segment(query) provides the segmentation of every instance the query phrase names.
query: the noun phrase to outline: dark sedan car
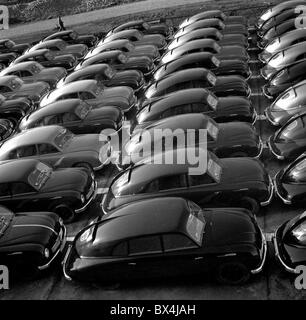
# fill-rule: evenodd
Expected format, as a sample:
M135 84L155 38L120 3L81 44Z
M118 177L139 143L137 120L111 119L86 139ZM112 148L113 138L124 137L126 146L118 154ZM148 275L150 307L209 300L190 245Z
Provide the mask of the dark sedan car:
M23 117L30 113L34 110L34 103L30 100L26 98L21 98L7 99L3 96L0 93L0 118L4 118L10 120L14 125L18 125L18 124Z
M247 62L242 61L238 59L228 60L220 60L217 56L212 53L206 52L196 52L179 57L179 58L164 64L158 67L154 73L153 77L155 81L159 80L172 73L178 71L193 68L205 68L210 70L217 76L239 75L247 79L251 78L251 71L249 66Z
M154 63L152 59L146 56L136 57L130 57L125 53L119 50L112 50L110 51L104 52L96 55L90 58L85 60L76 66L75 71L79 70L88 66L100 64L109 64L114 68L119 71L132 70L138 70L142 72L144 76L149 78L152 74L155 69Z
M175 91L167 95L155 99L147 100L143 103L141 108L136 115L136 119L139 126L144 126L152 122L157 121L172 116L190 113L202 113L211 117L217 122L223 122L240 121L254 123L256 120L257 116L256 112L249 99L242 97L234 97L218 98L212 93L206 89L198 88Z
M289 47L297 44L306 41L306 29L297 29L290 32L284 34L279 37L276 38L267 45L263 51L259 56L259 58L262 62L266 63L274 54Z
M286 10L291 9L289 8L294 8L297 6L301 5L305 5L305 0L289 0L291 1L286 1L278 4L268 9L264 12L263 12L258 20L256 25L259 30L265 22L266 21L275 16L280 14Z
M217 77L209 70L202 68L194 68L175 72L160 80L152 83L146 90L144 94L145 98L149 99L162 96L175 91L183 89L200 88L207 88L219 97L234 96L240 96L249 97L251 93L251 90L245 79L240 76L233 76Z
M305 80L306 80L306 75L305 71L306 65L306 60L302 60L302 61L292 64L289 66L282 69L273 75L270 79L268 84L263 87L263 91L266 97L270 99L275 99L282 94L289 88Z
M45 67L62 67L68 70L69 71L73 70L74 68L77 64L77 60L74 56L70 54L58 56L55 56L51 50L47 49L43 49L41 50L33 51L33 52L25 54L15 59L11 64L16 64L22 62L30 61L34 61L38 62Z
M267 63L261 70L261 75L267 80L271 79L278 71L295 63L300 61L305 60L306 54L306 41L301 43L300 43L278 52L271 57Z
M50 86L45 82L25 83L19 77L15 76L0 76L0 94L7 98L11 99L23 97L27 98L35 103L39 103L42 99L50 90Z
M197 29L199 29L211 27L216 28L221 31L222 31L223 34L241 34L247 36L248 36L248 31L246 26L239 24L226 24L221 20L217 18L212 18L208 19L203 19L195 22L187 26L180 29L176 32L174 33L173 38L177 38L188 33Z
M305 111L294 116L280 129L270 138L269 143L269 147L271 151L275 157L280 160L289 159L294 159L306 151L306 130L305 126L306 116L306 111Z
M57 213L65 222L71 222L75 217L75 215L85 211L86 209L95 198L96 194L96 183L92 176L86 168L76 168L54 169L46 164L34 159L28 159L13 161L0 165L0 204L5 206L14 211L36 211L40 212L44 210Z
M100 133L103 129L110 128L117 130L121 129L123 118L121 110L116 107L108 106L93 109L91 106L84 101L77 99L68 99L50 104L43 108L39 109L23 118L19 126L20 131L42 126L56 125L60 125L77 134Z
M54 90L44 97L40 104L40 108L42 108L49 104L62 100L69 99L79 99L83 100L87 102L95 108L106 106L116 106L120 108L123 112L127 112L135 107L137 101L136 97L132 88L124 86L106 88L99 83L95 80L80 80L68 84L60 88Z
M88 47L92 47L96 45L98 38L94 35L81 35L76 32L77 31L71 30L64 30L52 34L43 39L42 41L54 40L55 39L60 39L64 41L69 44L83 44L87 46Z
M294 18L286 21L270 29L264 34L262 38L258 43L259 48L260 48L264 49L272 40L283 35L288 32L296 30L297 29L296 24L298 19ZM299 17L299 21L304 21L301 23L305 25L306 20L306 15L304 15Z
M49 268L56 258L60 255L64 248L66 241L66 229L61 219L55 213L45 212L21 212L15 213L0 205L0 261L3 263L14 273L22 275L25 270L27 275L34 275L39 271Z
M155 161L154 158L148 158L148 163L143 163L132 167L122 172L113 179L108 192L102 203L102 208L105 214L109 213L113 210L132 202L159 196L167 197L174 196L185 197L201 205L209 205L240 206L245 207L256 213L259 209L259 205L264 206L269 204L273 197L273 186L272 181L261 162L257 159L243 158L235 158L219 159L209 151L207 154L207 171L201 175L189 175L190 165L172 164L162 164L154 165Z
M26 52L27 53L31 53L31 52L43 49L49 49L54 55L55 56L59 56L63 55L70 54L77 58L77 59L81 59L84 58L88 51L88 47L86 45L82 44L77 44L69 45L64 41L60 39L54 39L52 40L47 40L39 43L35 45Z
M126 39L122 39L120 40L115 40L108 43L103 44L89 51L85 58L86 59L90 58L100 53L109 51L114 50L120 50L126 53L127 53L128 57L140 57L145 56L150 58L155 62L156 62L160 59L160 55L159 51L157 47L153 45L141 45L137 46L132 42Z
M144 77L141 71L135 70L129 70L117 71L111 66L107 64L94 64L80 69L70 74L65 77L58 83L57 88L59 88L69 83L81 80L92 79L96 80L103 84L104 86L109 87L126 86L131 87L136 94L138 92L144 87L145 83Z
M295 204L305 204L306 196L306 187L305 183L306 175L306 154L304 153L298 158L294 161L288 166L277 173L274 179L274 184L276 193L283 202L288 205Z
M144 35L143 33L136 29L128 29L130 30L126 30L120 31L105 37L99 42L98 42L97 46L113 41L121 39L126 39L134 43L135 46L144 45L153 45L157 47L160 51L164 50L167 44L166 40L164 36L160 34L156 34Z
M105 141L100 141L99 134L89 134L75 135L65 128L60 126L50 125L31 129L21 132L2 144L0 148L0 162L4 163L18 159L30 158L31 159L38 159L53 166L58 168L77 167L84 167L90 171L94 170L97 171L102 169L108 159L108 155L110 147Z
M200 40L194 40L186 43L172 50L167 52L162 56L160 64L164 64L170 62L183 56L189 54L197 52L207 52L212 53L217 55L217 58L226 60L237 59L241 60L246 62L249 61L249 56L245 48L238 46L226 46L222 47L215 41L211 39L204 39Z
M304 81L299 83L294 86L289 88L274 101L270 106L266 108L265 113L268 121L273 125L277 126L284 125L290 118L296 114L306 110L306 94L305 96L306 81Z
M1 39L0 42L0 53L10 53L23 54L25 50L29 49L30 48L30 44L27 43L17 44L12 40L8 39Z
M67 75L66 69L58 67L54 68L47 68L43 67L40 63L33 61L23 62L11 66L0 72L0 76L4 76L11 75L20 77L25 83L30 83L43 81L49 84L51 88L55 88L57 84L61 79Z
M171 34L171 30L169 26L164 22L159 21L161 20L152 21L136 20L132 20L134 21L129 21L118 26L110 30L107 34L107 36L124 30L136 29L140 31L145 34L161 34L165 36L166 37L170 35Z
M197 113L174 116L155 122L141 130L135 130L131 136L129 141L124 145L124 149L128 156L132 158L134 163L137 163L144 157L140 155L148 151L151 155L155 145L162 145L162 141L165 136L154 135L155 132L165 132L170 129L173 133L181 129L184 143L180 145L181 140L178 137L176 148L184 148L186 142L188 130L193 130L195 133L205 129L207 133L207 149L211 151L220 158L241 157L250 157L259 158L263 150L263 145L254 127L248 123L236 122L218 124L208 116ZM199 143L203 142L198 139L193 146L199 147ZM147 142L146 137L149 133L151 139Z
M241 284L247 281L251 274L256 274L262 271L266 259L267 247L266 241L255 219L246 210L234 208L210 209L203 209L192 202L181 198L157 198L134 203L115 211L106 218L87 227L79 233L70 247L64 261L64 273L67 279L73 279L91 281L118 281L153 278L159 278L201 276L207 272L213 272L219 282L234 285Z
M6 67L15 60L18 56L16 53L11 52L9 53L3 53L1 54L0 52L0 64Z
M236 45L244 47L248 47L248 42L247 37L241 34L229 34L223 35L218 29L214 28L204 28L200 29L197 29L179 37L174 39L169 43L167 47L167 51L174 49L186 43L194 40L203 39L211 39L217 41L219 45L223 46L232 45Z
M276 257L277 257L281 265L287 272L295 274L300 274L297 267L306 265L306 212L286 222L278 228L274 235L273 240Z
M217 18L221 20L226 24L239 24L246 25L247 23L246 18L242 16L228 16L223 12L220 10L206 10L208 11L201 12L185 19L179 26L180 29L200 20L212 18Z

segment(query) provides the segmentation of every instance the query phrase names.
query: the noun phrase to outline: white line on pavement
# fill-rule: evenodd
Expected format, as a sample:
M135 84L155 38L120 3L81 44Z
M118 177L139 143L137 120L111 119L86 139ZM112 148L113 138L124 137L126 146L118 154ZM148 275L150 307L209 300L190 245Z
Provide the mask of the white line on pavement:
M251 93L251 96L263 96L265 95L261 92L257 93Z

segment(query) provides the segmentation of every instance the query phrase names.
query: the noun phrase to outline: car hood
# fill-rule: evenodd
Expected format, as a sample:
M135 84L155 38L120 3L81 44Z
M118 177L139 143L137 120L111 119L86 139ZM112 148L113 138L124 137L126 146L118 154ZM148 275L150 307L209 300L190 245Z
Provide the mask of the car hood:
M46 193L50 192L71 191L83 192L85 190L89 177L86 171L79 168L69 168L65 169L59 169L55 170L40 191Z
M217 75L227 74L225 75L233 74L231 75L238 74L243 74L247 76L247 78L250 74L250 70L249 67L247 63L237 59L233 60L223 60L219 61L221 62L218 68L214 69L213 72Z
M109 82L108 84L113 84L118 86L122 86L126 85L129 86L129 84L134 86L141 82L142 81L142 77L140 72L136 70L126 70L124 71L118 71L115 75Z
M56 220L54 216L47 213L31 214L25 213L27 214L16 214L11 222L10 226L6 231L3 237L0 237L0 247L6 247L30 244L41 245L44 249L49 243L50 237L54 234L54 230L56 226L57 218Z

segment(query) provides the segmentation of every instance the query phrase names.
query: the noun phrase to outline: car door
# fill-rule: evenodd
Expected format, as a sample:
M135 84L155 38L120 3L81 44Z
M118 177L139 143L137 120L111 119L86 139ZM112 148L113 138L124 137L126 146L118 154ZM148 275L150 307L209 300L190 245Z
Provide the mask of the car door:
M67 128L74 133L79 134L86 133L86 129L87 129L85 124L75 113L71 112L65 112L67 113L60 114L59 117L60 118L60 122L63 126Z
M30 71L26 70L21 70L20 73L20 77L21 77L23 81L28 82L33 82L35 80L32 73Z
M38 156L41 162L44 162L52 166L54 166L56 163L63 155L62 151L58 150L55 146L49 143L43 143L37 145L38 152Z
M40 209L39 200L37 196L37 191L31 186L30 185L23 182L12 182L10 185L10 190L12 198L12 202L14 203L14 207L17 211L19 210L23 210Z

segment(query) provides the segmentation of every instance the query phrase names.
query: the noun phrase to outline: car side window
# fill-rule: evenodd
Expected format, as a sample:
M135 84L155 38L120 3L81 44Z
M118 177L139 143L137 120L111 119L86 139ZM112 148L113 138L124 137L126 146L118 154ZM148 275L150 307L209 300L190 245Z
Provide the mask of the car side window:
M24 194L28 193L32 193L34 190L28 184L21 182L15 182L11 184L11 191L13 196L16 195Z
M63 123L75 121L78 121L79 119L77 115L73 113L67 113L69 112L62 114L62 121Z
M195 113L207 112L210 111L210 107L209 109L208 105L201 103L193 103L192 106L192 112Z
M21 147L17 149L17 158L21 158L34 156L38 154L37 153L36 145L29 145L27 146Z
M166 234L162 236L163 242L164 251L166 252L170 252L172 251L188 249L197 248L197 246L191 239L186 236L182 234Z
M40 155L56 153L58 153L58 151L53 145L49 144L41 144L39 145L38 146L38 150Z
M79 98L82 100L86 100L95 99L95 97L92 93L88 92L79 92Z
M148 185L144 187L141 193L153 193L158 192L159 188L158 180L153 180L155 181L151 181Z
M128 254L128 244L125 240L124 242L122 242L118 244L114 247L112 252L112 256L127 256Z
M215 180L209 176L209 175L205 173L206 174L200 175L192 175L188 176L189 181L189 185L190 187L195 186L211 184L215 183Z
M20 72L21 71L15 71L8 74L11 75L21 77Z
M162 249L161 240L160 236L150 236L146 237L142 237L129 240L129 255L135 255L152 254L163 253Z
M20 77L28 77L32 76L31 72L30 72L27 70L24 70L20 71Z
M3 197L10 196L10 191L9 186L6 182L5 184L0 184L0 197Z
M169 176L163 177L159 179L159 189L160 191L165 190L169 190L178 188L182 188L187 187L186 176L187 175L172 175L174 176Z
M44 121L44 125L56 125L60 123L61 123L60 120L60 119L59 115L50 115L52 116L47 116L45 117L43 123Z
M12 91L9 87L5 86L0 86L0 91L1 93L5 93L12 92Z
M60 100L71 99L77 99L79 98L79 94L77 93L71 93L69 94L63 95L60 99Z

